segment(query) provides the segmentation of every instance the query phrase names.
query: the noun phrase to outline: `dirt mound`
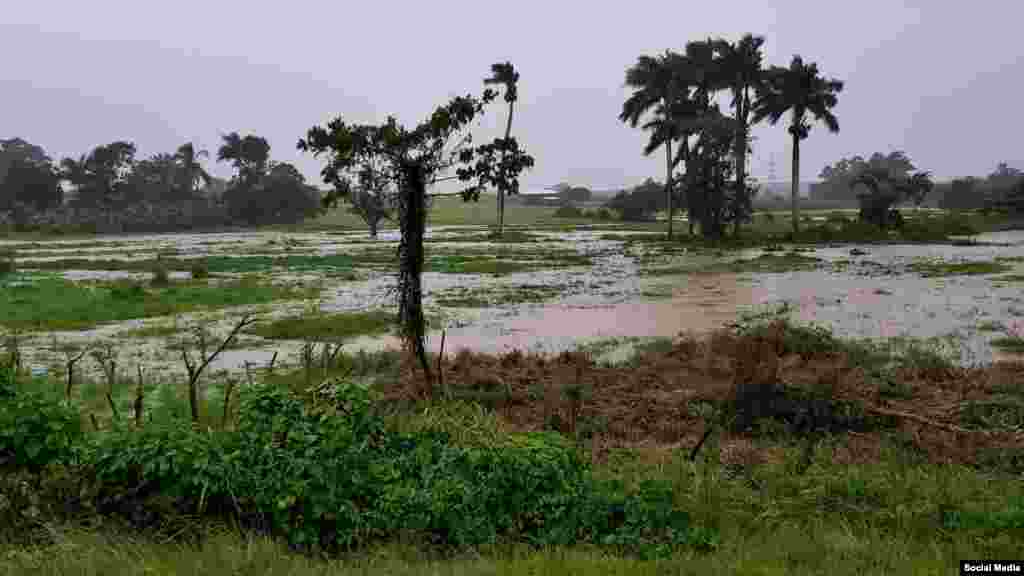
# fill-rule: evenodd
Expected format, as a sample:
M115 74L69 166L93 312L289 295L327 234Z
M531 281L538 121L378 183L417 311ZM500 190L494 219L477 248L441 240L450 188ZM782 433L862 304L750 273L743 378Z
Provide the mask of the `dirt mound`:
M932 460L974 464L991 452L1020 459L1024 453L1024 435L1012 426L965 426L965 412L1001 398L1024 398L1024 365L997 365L976 369L896 367L890 375L899 382L903 395L890 395L836 343L825 341L807 346L807 334L796 334L786 322L775 322L751 331L721 330L706 338L680 335L670 349L640 353L633 361L621 366L599 365L585 353L569 352L553 357L515 351L499 356L463 350L440 364L452 396L478 401L493 408L518 430L556 429L565 434L591 438L596 446L609 447L644 445L667 448L695 446L712 420L732 423L722 437L723 454L739 454L764 421L773 421L797 435L832 433L846 436L848 450L841 456L852 461L876 455L883 436L894 431L909 439ZM403 371L401 381L386 392L391 399L407 399L422 383L423 374L409 365Z

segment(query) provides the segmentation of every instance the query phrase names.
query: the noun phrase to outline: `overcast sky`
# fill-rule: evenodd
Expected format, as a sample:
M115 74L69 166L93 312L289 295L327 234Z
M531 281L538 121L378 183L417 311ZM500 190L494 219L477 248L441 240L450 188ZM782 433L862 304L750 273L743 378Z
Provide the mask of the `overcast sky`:
M564 181L597 189L627 187L650 177L664 179L663 156L641 157L647 135L616 120L625 96L624 71L642 54L655 54L710 35L736 39L747 32L765 36L766 63L786 66L794 53L818 64L823 74L847 82L836 110L842 132L832 135L820 124L801 145L801 179L815 178L825 164L845 156L904 149L918 167L941 177L988 174L1001 159L1024 169L1024 115L1021 110L1024 64L1021 36L1024 8L1022 0L926 1L876 1L588 2L518 0L514 2L419 0L403 2L179 0L172 2L97 0L5 2L0 13L0 138L19 136L44 147L53 158L83 154L98 144L124 139L136 142L140 157L171 150L188 140L215 154L222 133L237 131L267 137L274 160L294 162L317 183L322 162L294 149L308 128L340 113L353 122L379 122L390 113L412 126L453 95L479 92L493 62L510 60L521 73L520 98L512 131L538 161L523 183L531 189ZM791 149L788 136L783 125L757 127L751 174L766 179L773 156L779 180L789 177ZM477 137L490 139L503 128L506 109L493 105ZM231 168L220 164L211 171L227 177Z

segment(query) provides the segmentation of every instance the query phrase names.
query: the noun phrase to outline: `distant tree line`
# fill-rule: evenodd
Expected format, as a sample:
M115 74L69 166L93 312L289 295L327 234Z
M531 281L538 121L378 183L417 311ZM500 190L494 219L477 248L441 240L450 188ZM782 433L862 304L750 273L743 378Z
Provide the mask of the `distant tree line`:
M1010 166L1004 162L1000 162L992 173L983 178L975 177L956 178L941 190L940 206L947 209L1010 209L1016 212L1024 212L1024 171Z
M102 145L76 158L64 158L56 163L43 149L20 138L0 140L0 212L10 213L15 225L26 226L42 214L63 211L79 215L96 214L113 215L139 212L139 206L146 206L149 217L159 219L160 207L187 207L197 218L178 218L178 226L187 227L201 220L206 225L251 225L297 221L315 212L319 206L319 193L292 164L269 160L270 146L263 137L226 134L217 155L217 161L230 162L237 172L228 182L210 177L201 160L209 156L206 151L196 149L192 143L183 144L173 153L159 153L146 158L138 158L135 143L118 141ZM145 229L145 222L135 224Z
M811 186L811 200L822 201L863 202L880 187L874 184L906 185L915 182L919 184L914 193L899 195L889 194L889 206L908 200L920 202L929 191L934 191L938 207L946 209L1006 209L1023 210L1021 186L1024 186L1024 172L1003 162L999 163L993 172L984 177L969 176L927 186L922 172L917 172L917 181L912 179L917 169L904 151L897 150L886 154L876 152L867 158L857 155L842 159L825 167L819 175L822 181ZM881 207L875 210L881 214Z

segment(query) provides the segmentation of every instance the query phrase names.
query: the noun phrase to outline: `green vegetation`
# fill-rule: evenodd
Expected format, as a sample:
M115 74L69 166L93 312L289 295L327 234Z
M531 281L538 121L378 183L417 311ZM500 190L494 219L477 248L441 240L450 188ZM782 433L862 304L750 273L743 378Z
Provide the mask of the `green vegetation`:
M0 276L6 276L16 272L15 251L10 249L0 249Z
M353 336L382 333L394 325L394 312L378 310L365 312L347 312L284 318L253 326L246 332L268 339L336 341Z
M554 299L564 291L565 286L540 284L532 285L526 284L495 288L471 289L454 288L438 293L434 299L440 306L451 307L483 308L501 305L509 305L523 303L536 303Z
M1012 353L1024 353L1024 337L1017 335L1007 335L1007 336L995 338L990 341L990 345Z
M911 263L907 267L908 271L919 274L924 277L937 277L967 275L985 275L1001 273L1011 269L1011 267L996 261L951 262L947 261L920 260Z
M296 272L322 270L349 272L357 265L370 265L394 261L395 257L392 251L371 250L361 254L358 258L348 254L316 255L250 256L210 256L199 260L184 258L165 258L129 261L114 259L101 260L79 259L63 259L44 261L21 260L20 265L25 268L48 270L101 270L124 271L151 271L158 267L171 271L186 271L192 273L196 267L201 272L205 268L206 273L219 274L225 273L238 274L260 273L282 268Z
M1013 469L1024 466L1024 456L1009 446L973 467L934 459L886 417L870 416L862 401L829 397L839 391L785 383L779 404L726 448L729 427L711 435L694 460L688 450L622 446L599 452L580 435L517 431L495 411L462 401L409 405L385 401L361 378L387 373L398 379L396 354L339 356L324 386L305 387L294 373L280 373L244 390L228 412L231 421L193 429L182 412L160 407L141 429L106 419L101 433L83 428L77 404L58 401L45 381L15 381L11 364L0 375L0 392L9 398L0 409L0 493L7 504L0 512L0 573L155 573L206 570L253 573L335 573L455 571L470 573L659 573L690 570L713 573L774 570L780 573L950 571L962 557L1015 557L1024 531L1024 489ZM905 370L951 370L949 363L918 351L898 361L878 348L837 339L821 328L762 322L781 311L746 316L733 333L750 341L777 338L778 353L808 359L844 353L852 365L878 372L872 381L894 400L913 399L915 388L884 389ZM970 399L957 417L967 430L1014 430L1024 423L1020 392L1008 389L988 399ZM745 411L739 388L735 399L689 401L687 412L723 424ZM665 359L684 353L678 342L659 339L639 345L626 375L655 357ZM815 405L829 432L810 432L788 411L803 401ZM592 390L582 396L597 407L606 391ZM501 365L524 361L511 354L495 361ZM873 448L859 443L876 435L881 441ZM55 530L31 530L41 521Z
M1005 326L1003 323L996 321L987 321L978 325L977 329L980 331L989 332L1000 332L1005 330Z
M8 287L0 292L0 325L10 328L33 330L81 330L90 328L102 323L174 314L194 310L258 304L280 300L310 297L319 293L318 289L300 289L270 285L254 279L245 279L215 286L193 282L174 283L162 288L144 286L134 282L89 283L64 281L60 279L41 279L30 283Z
M654 276L675 275L697 273L718 273L722 272L743 273L753 272L758 273L780 273L804 270L814 270L822 267L827 263L819 258L806 256L794 251L782 255L771 253L763 254L755 258L712 262L695 262L687 265L677 266L644 268L639 272L643 276Z

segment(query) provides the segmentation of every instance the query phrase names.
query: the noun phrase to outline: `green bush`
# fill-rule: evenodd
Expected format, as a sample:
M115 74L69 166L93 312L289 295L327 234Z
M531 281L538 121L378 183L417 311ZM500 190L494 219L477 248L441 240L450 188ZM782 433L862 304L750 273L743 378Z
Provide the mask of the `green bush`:
M209 266L205 259L200 259L193 262L190 268L190 274L192 279L197 280L205 279L209 277Z
M75 447L83 435L79 413L67 404L50 399L38 392L15 391L12 382L0 382L0 386L7 397L0 409L0 466L38 470L52 463L70 461ZM9 380L13 377L11 367L4 367L0 379Z
M368 388L338 381L334 386L306 400L267 385L248 391L243 400L237 430L212 434L181 425L150 426L142 431L118 428L100 435L87 452L89 469L102 487L100 500L113 501L118 494L159 494L175 501L173 509L239 515L242 522L286 537L294 546L344 549L401 535L412 536L425 544L447 548L462 548L515 540L540 545L568 544L581 541L612 546L644 555L659 554L681 544L714 545L714 534L690 527L688 515L674 506L669 485L648 483L630 493L620 484L598 482L591 477L588 465L568 441L554 433L496 434L487 441L469 441L441 426L426 426L400 432L385 426ZM146 503L123 501L110 510L139 510Z
M155 287L165 287L170 285L170 280L168 268L162 264L157 264L157 266L153 269L151 279L151 285Z
M577 207L570 204L559 206L554 212L553 217L560 218L580 218L584 216L583 212Z
M13 250L0 249L0 276L11 274L16 271L15 254Z

